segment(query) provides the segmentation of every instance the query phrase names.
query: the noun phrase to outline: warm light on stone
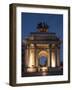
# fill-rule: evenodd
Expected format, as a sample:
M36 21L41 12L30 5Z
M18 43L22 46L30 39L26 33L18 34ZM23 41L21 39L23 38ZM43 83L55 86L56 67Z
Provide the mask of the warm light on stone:
M48 56L48 53L46 51L42 50L39 54L39 56Z
M42 67L42 71L48 71L48 68L46 67Z
M52 67L55 67L55 54L56 53L52 52Z
M35 63L34 58L34 49L30 49L30 54L29 63L29 67L33 67Z
M28 69L27 67L27 72L36 72L36 69L31 67L29 67Z

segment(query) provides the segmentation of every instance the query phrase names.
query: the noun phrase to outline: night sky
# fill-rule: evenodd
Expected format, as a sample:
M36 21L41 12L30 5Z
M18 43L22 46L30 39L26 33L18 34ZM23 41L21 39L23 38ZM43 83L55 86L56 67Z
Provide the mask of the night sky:
M22 41L24 38L25 37L28 35L29 35L30 32L35 32L38 30L36 28L38 23L40 22L44 22L47 23L48 27L49 25L49 29L48 32L53 32L57 34L55 35L59 38L61 39L59 40L63 40L63 15L58 14L60 15L56 14L47 14L33 13L24 13L24 12L20 15L23 15L21 17L22 25L21 23L22 27L21 25L22 31ZM62 62L63 59L63 48L61 44L60 54L61 52L60 56Z

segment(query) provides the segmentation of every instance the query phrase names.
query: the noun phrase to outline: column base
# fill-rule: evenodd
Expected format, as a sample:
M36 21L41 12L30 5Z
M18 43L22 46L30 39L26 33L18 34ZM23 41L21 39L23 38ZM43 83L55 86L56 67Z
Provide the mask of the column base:
M38 72L48 72L48 67L38 67Z
M37 70L37 68L35 67L27 67L26 70L28 72L36 72Z

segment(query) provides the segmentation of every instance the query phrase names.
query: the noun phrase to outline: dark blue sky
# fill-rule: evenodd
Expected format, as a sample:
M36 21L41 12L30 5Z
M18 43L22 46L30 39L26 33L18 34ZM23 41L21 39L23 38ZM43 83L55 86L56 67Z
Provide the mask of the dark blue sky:
M46 22L49 27L49 28L48 32L52 32L56 33L57 37L59 37L62 41L63 39L63 15L58 14L60 15L56 14L47 14L33 13L24 13L23 11L21 19L22 23L21 25L23 26L21 26L22 30L22 40L25 36L29 35L30 32L36 32L36 28L38 23L41 22ZM62 51L63 53L62 48L63 50L62 46L61 44L61 49L60 54L61 52L60 56L62 61L63 55Z

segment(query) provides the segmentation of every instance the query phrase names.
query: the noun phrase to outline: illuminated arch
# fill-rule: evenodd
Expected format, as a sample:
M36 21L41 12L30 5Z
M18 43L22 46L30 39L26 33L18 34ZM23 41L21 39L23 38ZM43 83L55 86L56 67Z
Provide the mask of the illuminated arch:
M48 57L48 52L44 50L43 50L41 51L40 51L38 55L39 55L39 57L43 56Z
M48 61L48 52L44 50L41 50L38 55L38 61L39 59L38 64L41 66L45 66L46 68Z

